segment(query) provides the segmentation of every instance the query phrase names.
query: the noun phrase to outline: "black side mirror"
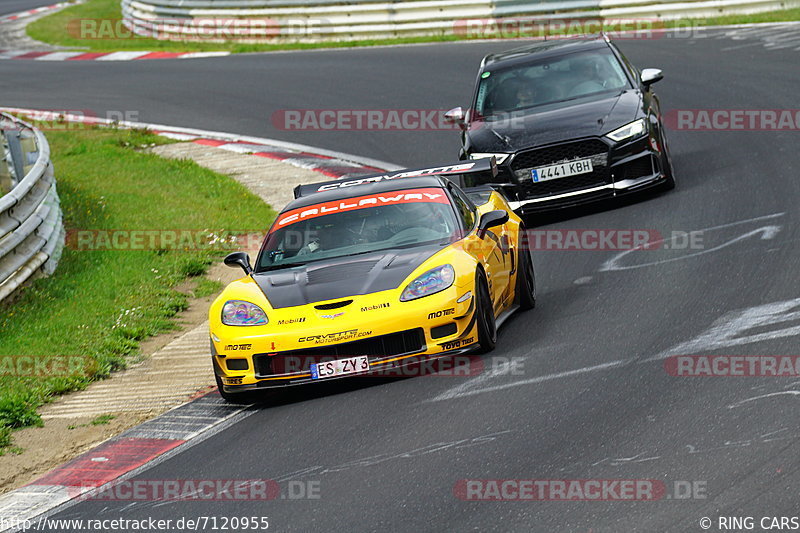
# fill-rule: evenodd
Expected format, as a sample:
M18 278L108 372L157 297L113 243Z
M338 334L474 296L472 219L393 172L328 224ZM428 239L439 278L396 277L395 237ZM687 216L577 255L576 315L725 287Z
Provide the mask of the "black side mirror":
M478 229L478 236L483 238L488 229L494 227L504 224L509 220L509 215L507 211L503 210L494 210L486 213L481 216Z
M253 271L252 267L251 267L249 255L247 253L239 251L240 252L234 252L225 257L224 262L225 265L231 267L239 267L243 269L246 275L250 275Z

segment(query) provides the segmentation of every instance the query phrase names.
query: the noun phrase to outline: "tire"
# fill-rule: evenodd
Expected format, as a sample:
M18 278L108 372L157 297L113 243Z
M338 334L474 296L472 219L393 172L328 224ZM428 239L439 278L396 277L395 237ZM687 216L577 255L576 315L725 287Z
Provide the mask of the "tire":
M671 154L666 143L666 139L662 132L661 140L664 151L664 155L663 160L666 178L665 182L661 186L661 190L666 191L673 190L676 185L672 163Z
M249 391L238 393L231 393L225 391L220 377L215 373L215 378L220 396L227 402L237 404L248 404L257 403L260 396L258 392L253 391Z
M478 341L480 346L477 352L481 354L490 352L495 348L497 337L496 319L495 319L493 306L489 292L486 277L482 270L476 273L476 286L475 290L476 298L476 306L478 337Z
M520 310L526 311L535 308L536 302L536 292L535 275L527 238L522 236L519 242L523 243L518 247L518 271L516 281L516 297ZM524 233L525 229L521 227L520 231Z

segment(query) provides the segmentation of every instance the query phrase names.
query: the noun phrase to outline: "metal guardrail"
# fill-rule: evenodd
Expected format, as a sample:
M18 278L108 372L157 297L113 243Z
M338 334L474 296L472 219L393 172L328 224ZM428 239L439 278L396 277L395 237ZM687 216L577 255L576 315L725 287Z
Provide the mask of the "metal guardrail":
M0 137L2 144L0 167L0 301L11 295L26 281L38 274L49 275L54 272L63 250L65 234L48 142L42 132L23 121L5 113L0 113Z
M469 21L516 17L531 17L538 21L597 18L616 21L646 19L652 21L710 17L728 14L754 13L800 6L800 0L546 0L535 2L524 0L364 0L345 2L337 0L121 0L123 17L126 24L135 33L166 40L195 39L211 41L233 40L250 41L298 41L345 40L430 35L458 35Z

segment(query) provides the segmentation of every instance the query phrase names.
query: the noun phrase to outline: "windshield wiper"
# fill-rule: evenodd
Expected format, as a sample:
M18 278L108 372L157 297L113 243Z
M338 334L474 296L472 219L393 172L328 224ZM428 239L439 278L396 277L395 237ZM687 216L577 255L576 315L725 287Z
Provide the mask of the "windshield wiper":
M302 262L295 262L293 263L284 263L276 265L271 266L260 270L255 273L259 273L296 267L304 266L308 263Z

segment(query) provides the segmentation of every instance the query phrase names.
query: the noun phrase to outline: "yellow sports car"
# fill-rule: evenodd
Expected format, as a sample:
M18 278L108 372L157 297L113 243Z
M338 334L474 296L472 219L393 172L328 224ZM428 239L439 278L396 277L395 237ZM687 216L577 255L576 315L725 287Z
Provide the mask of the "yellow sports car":
M338 377L366 374L442 356L494 349L497 327L516 310L535 306L535 283L533 265L522 221L515 215L502 194L488 187L473 187L464 192L456 183L475 184L485 172L497 173L493 159L301 186L295 189L295 199L277 217L264 240L254 266L243 251L227 256L225 264L242 267L246 276L230 284L210 307L210 333L213 365L220 394L227 400L239 400L259 389L309 383Z

